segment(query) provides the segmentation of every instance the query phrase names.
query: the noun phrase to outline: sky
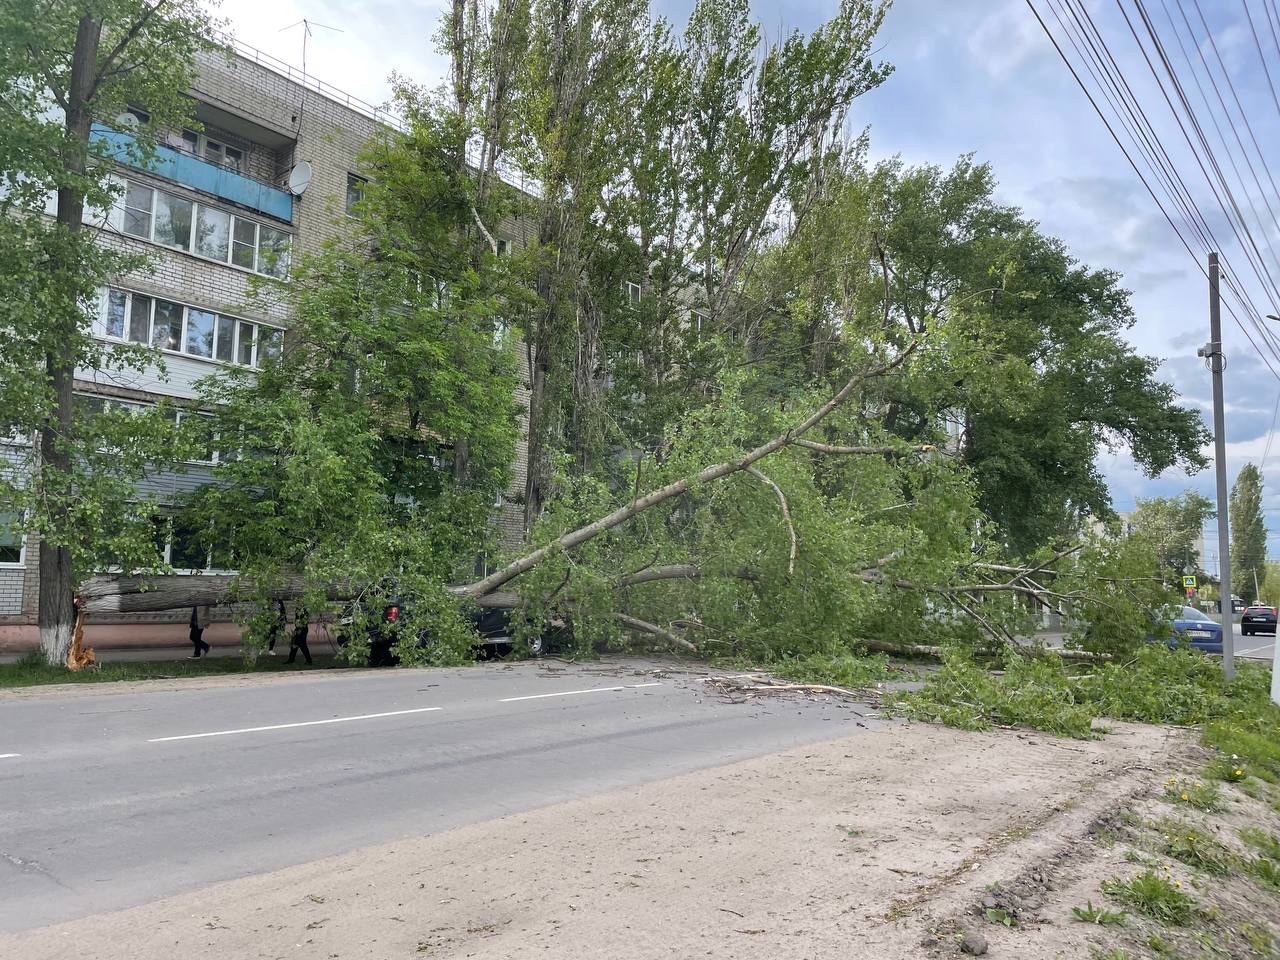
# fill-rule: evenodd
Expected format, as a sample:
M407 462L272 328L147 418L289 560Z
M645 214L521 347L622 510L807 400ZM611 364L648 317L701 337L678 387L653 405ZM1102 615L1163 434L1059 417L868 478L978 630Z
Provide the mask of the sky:
M1211 423L1211 378L1195 350L1208 339L1208 292L1205 278L1119 151L1023 0L895 0L881 31L876 56L896 66L890 80L855 103L850 123L870 131L872 157L901 156L907 163L948 165L967 152L993 167L1001 201L1019 206L1085 264L1123 273L1138 318L1128 337L1138 351L1162 360L1161 375ZM303 17L314 23L306 51L308 73L375 104L385 101L392 71L431 85L443 78L444 63L433 47L444 4L428 0L223 0L218 10L238 39L297 66L303 58ZM1250 459L1264 469L1270 556L1280 558L1280 442L1268 444L1280 395L1280 362L1273 375L1228 314L1223 312L1229 480ZM1200 5L1265 154L1280 146L1280 106L1273 99L1241 5L1244 0L1210 0ZM1084 0L1204 212L1216 209L1199 169L1193 162L1137 48L1113 0ZM1174 470L1154 479L1143 476L1124 450L1103 453L1099 461L1118 510L1132 509L1137 498L1194 490L1214 496L1213 465L1193 477ZM835 12L838 0L753 0L753 11L770 37L812 28ZM1222 250L1262 313L1280 313L1280 306L1267 300L1232 242ZM680 24L692 0L653 0L654 11ZM1257 243L1280 245L1280 232L1273 217L1265 238L1257 227ZM1146 0L1146 6L1158 20L1171 0ZM1218 237L1227 240L1225 218L1207 213ZM1266 217L1265 197L1252 195ZM1261 18L1262 0L1248 0ZM1049 0L1036 0L1046 17Z

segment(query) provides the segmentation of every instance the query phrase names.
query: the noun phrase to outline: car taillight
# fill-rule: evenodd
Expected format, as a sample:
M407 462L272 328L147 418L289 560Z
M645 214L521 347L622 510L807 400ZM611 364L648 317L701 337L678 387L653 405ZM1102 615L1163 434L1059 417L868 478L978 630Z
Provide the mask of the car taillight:
M399 617L400 609L398 606L389 606L385 612L385 620L392 623L397 622Z

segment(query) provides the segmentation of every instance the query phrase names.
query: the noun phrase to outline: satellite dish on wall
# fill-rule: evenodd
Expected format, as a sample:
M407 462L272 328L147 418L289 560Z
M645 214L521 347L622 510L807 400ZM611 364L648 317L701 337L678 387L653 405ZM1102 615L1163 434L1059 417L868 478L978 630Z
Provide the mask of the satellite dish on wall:
M137 116L129 112L123 112L114 118L114 125L118 130L131 131L135 131L140 127L140 122Z
M313 173L312 165L306 160L301 160L294 167L288 176L287 185L289 191L295 196L301 196L307 189L312 181Z

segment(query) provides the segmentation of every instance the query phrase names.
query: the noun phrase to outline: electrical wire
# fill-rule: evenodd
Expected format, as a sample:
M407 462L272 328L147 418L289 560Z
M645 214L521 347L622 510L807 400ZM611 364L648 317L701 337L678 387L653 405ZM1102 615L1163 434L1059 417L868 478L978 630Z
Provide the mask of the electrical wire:
M1135 174L1203 275L1208 276L1200 255L1208 248L1222 249L1208 220L1204 217L1180 173L1083 3L1073 7L1072 0L1047 0L1048 7L1099 93L1095 95L1032 0L1026 4ZM1203 164L1194 142L1128 14L1120 8L1209 186L1253 270L1265 288L1276 289L1255 242L1252 257L1240 233L1252 239L1252 234L1219 167L1216 179ZM1232 299L1223 301L1228 313L1273 377L1280 378L1267 353L1280 363L1275 335L1262 323L1260 314L1228 271L1228 291ZM1145 19L1155 47L1194 126L1199 126L1184 90L1179 89L1176 73L1163 50L1150 18ZM1099 101L1104 99L1115 114L1114 125ZM1136 147L1131 153L1117 129L1121 129ZM1152 175L1148 178L1133 154L1139 154ZM1267 349L1263 350L1244 322L1252 326ZM1153 179L1169 200L1168 206L1157 194ZM1204 147L1208 143L1200 126L1196 138ZM1184 222L1185 231L1170 212L1171 206ZM1199 254L1193 247L1193 241L1203 249Z

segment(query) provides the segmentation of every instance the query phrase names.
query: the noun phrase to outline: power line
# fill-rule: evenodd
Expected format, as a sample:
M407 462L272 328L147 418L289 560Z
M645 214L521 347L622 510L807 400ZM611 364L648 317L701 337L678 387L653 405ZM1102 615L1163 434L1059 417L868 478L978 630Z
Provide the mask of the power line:
M1201 255L1211 249L1224 249L1185 182L1093 19L1080 0L1047 0L1048 7L1099 92L1096 97L1034 3L1026 0L1028 7L1129 164L1202 274L1207 275ZM1121 12L1208 185L1259 282L1280 294L1220 166L1211 175L1195 145L1198 139L1213 166L1212 151L1151 20L1143 7L1140 11L1157 54L1197 135L1194 141L1126 10L1120 5ZM1229 280L1228 287L1241 310L1226 301L1227 311L1272 375L1280 378L1267 353L1280 364L1276 335L1261 321L1261 314L1238 284ZM1121 128L1201 248L1198 254L1126 144L1117 128ZM1114 112L1114 124L1099 100L1104 99ZM1251 335L1241 315L1250 323L1263 345ZM1201 87L1202 100L1209 102ZM1140 8L1143 0L1133 0Z

